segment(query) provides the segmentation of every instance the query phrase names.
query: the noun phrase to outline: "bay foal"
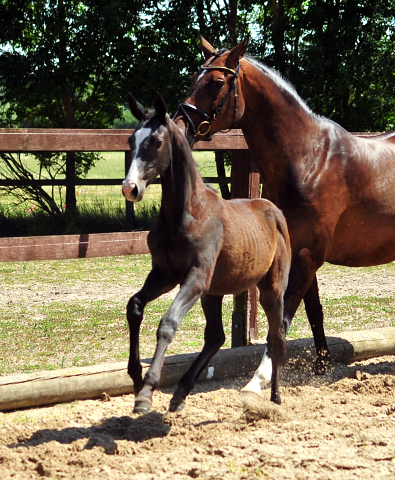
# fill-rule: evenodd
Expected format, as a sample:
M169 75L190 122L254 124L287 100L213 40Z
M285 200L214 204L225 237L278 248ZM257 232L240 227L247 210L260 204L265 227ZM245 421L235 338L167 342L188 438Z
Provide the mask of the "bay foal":
M222 320L222 302L224 294L238 294L257 284L260 292L259 300L268 318L268 354L272 364L271 387L271 400L280 404L279 384L280 370L286 353L285 334L283 322L283 298L287 284L291 258L289 237L285 220L280 210L269 201L262 199L225 201L204 184L198 172L187 141L184 135L169 117L163 98L158 93L154 100L155 111L148 112L129 94L130 111L140 122L129 140L132 156L131 167L123 183L122 192L128 201L141 201L146 188L159 174L161 178L162 194L160 213L148 236L148 244L152 257L152 268L141 290L130 298L127 307L127 316L130 332L130 352L128 372L134 383L136 398L134 412L146 412L150 410L154 390L158 387L166 350L183 318L200 297L206 321L204 347L189 369L182 377L170 403L170 411L182 410L186 397L193 387L198 376L225 341ZM139 332L146 304L180 284L180 288L171 306L162 319L157 330L157 346L151 364L143 380L139 352Z

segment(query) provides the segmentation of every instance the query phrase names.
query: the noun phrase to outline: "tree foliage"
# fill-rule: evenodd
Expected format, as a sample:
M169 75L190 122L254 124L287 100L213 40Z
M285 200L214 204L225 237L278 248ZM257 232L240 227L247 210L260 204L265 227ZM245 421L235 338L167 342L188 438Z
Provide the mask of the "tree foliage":
M109 127L123 114L125 96L129 90L144 104L150 106L155 91L161 91L173 113L185 97L189 86L189 78L199 67L202 61L198 37L199 30L215 47L232 46L251 33L249 53L275 68L294 84L297 90L315 112L331 118L352 131L384 131L395 128L395 53L394 22L395 0L189 0L83 0L0 0L0 123L4 126L21 126L87 128ZM71 154L63 160L64 170L71 181L88 170L96 158ZM73 190L65 201L72 202Z

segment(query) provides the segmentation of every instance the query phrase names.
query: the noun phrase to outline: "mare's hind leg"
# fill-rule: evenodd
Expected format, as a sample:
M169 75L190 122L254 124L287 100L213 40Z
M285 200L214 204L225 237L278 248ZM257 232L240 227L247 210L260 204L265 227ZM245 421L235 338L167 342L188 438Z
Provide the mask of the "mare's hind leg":
M170 280L168 276L161 274L160 270L154 265L145 282L141 290L131 297L127 305L127 319L129 327L130 339L130 350L128 366L128 375L132 378L134 385L134 392L136 396L143 386L142 371L139 354L139 336L140 326L142 321L144 309L147 303L151 301L174 288L177 282Z
M170 403L169 412L180 411L185 407L185 398L193 388L198 377L225 341L225 335L223 330L222 317L222 304L223 296L216 296L204 295L201 299L202 307L206 318L205 341L203 349L187 371L180 380L177 388Z
M317 373L323 373L330 361L330 355L325 336L323 325L323 314L318 292L318 286L316 276L316 271L323 264L324 255L320 258L313 259L312 252L306 248L293 255L287 290L285 294L284 317L284 324L287 333L295 313L302 299L304 300L307 315L314 337L317 355L315 366Z
M324 331L323 320L323 313L322 306L320 302L318 284L316 274L311 284L304 297L304 301L306 312L312 331L315 343L316 353L315 370L317 374L323 374L331 361L330 353L328 347Z

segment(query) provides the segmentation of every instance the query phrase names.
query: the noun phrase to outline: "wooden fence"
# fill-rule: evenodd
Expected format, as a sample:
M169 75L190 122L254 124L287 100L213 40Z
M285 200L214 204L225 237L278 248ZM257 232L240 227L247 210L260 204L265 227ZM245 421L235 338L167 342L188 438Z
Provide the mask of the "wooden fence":
M34 237L0 238L0 261L19 261L42 260L140 254L149 253L146 241L147 232L127 232L126 233L92 234ZM127 140L132 131L124 130L32 129L0 129L0 152L19 153L83 151L101 152L118 151L125 152L125 173L129 168L132 157ZM251 159L243 134L240 130L232 130L226 133L217 133L210 142L199 142L194 148L195 150L218 151L230 151L232 166L230 179L206 178L208 182L231 181L232 198L253 198L259 196L260 178ZM255 288L234 298L234 310L232 316L232 347L244 346L257 336L257 292ZM76 185L121 185L123 179L97 180L76 179ZM65 185L67 180L33 180L36 185ZM0 180L0 185L27 185L31 180L12 181ZM126 201L126 214L130 223L133 216L133 204Z

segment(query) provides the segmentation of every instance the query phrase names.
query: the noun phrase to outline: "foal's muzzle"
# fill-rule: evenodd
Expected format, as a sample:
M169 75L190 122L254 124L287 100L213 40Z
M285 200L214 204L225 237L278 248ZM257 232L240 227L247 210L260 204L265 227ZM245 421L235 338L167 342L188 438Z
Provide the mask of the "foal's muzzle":
M135 183L124 180L122 184L122 193L126 200L136 202L138 202L142 200L144 195L145 190L145 186L140 186L140 187Z

